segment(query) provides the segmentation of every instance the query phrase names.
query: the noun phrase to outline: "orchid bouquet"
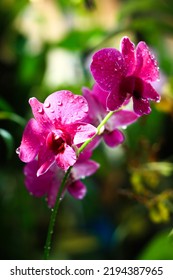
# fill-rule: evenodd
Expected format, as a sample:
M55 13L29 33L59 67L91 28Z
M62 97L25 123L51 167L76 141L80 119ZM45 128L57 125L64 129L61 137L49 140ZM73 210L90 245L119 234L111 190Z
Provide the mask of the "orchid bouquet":
M74 94L67 90L63 90L55 92L48 96L43 104L34 97L29 99L34 118L30 119L25 128L20 146L17 150L20 159L26 163L24 170L26 188L32 194L37 197L46 196L48 206L52 211L45 248L44 258L48 260L50 252L52 237L57 213L60 203L67 191L76 199L82 199L88 190L81 180L82 179L95 173L99 167L99 163L95 162L91 158L93 152L98 146L102 140L110 147L113 148L123 143L125 139L122 128L136 122L142 115L151 113L150 101L160 102L160 96L152 86L152 82L159 80L159 70L157 62L154 56L150 51L145 42L139 42L137 46L127 37L121 39L120 50L112 48L105 48L98 51L93 55L90 69L95 82L92 89L84 87L81 96Z

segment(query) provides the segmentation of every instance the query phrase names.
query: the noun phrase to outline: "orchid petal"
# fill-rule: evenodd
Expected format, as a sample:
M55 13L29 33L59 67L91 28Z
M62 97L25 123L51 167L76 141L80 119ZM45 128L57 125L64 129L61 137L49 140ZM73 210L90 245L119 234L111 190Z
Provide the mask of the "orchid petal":
M84 97L76 95L73 94L69 91L62 90L62 91L55 92L47 97L47 98L44 103L44 109L47 115L52 121L53 122L55 127L58 128L65 124L72 124L78 122L76 121L81 121L87 116L88 110L88 105L86 100Z
M138 99L133 97L133 105L135 113L139 115L140 116L144 114L149 114L151 111L150 105L148 100L147 99L139 98Z
M39 151L42 140L42 137L40 133L40 128L38 124L35 119L31 119L26 126L24 131L20 147L19 148L19 158L24 162L29 162L35 159L35 158Z
M121 79L122 79L124 69L124 65L123 60L121 53L117 50L112 48L106 48L96 52L93 56L93 60L91 64L91 71L93 76L95 80L102 89L106 91L111 91L113 87L116 87L116 84L119 84Z
M159 102L161 98L160 96L151 85L152 84L146 83L144 81L143 85L144 84L142 93L142 97L145 98L152 100L156 102Z
M78 160L73 167L72 174L73 174L73 178L76 180L80 179L84 179L84 178L89 176L96 172L100 165L96 162L92 160L86 160L82 162L78 162Z
M63 153L60 153L56 155L56 162L59 168L60 168L66 171L69 167L74 165L77 159L75 151L69 146L67 144L66 147Z
M139 117L135 112L126 110L121 110L121 111L114 113L114 115L110 118L111 119L107 122L111 124L112 130L116 128L126 126L135 122L138 118Z
M51 150L47 149L46 145L43 145L40 150L38 156L38 167L39 167L37 172L37 176L43 175L44 173L48 171L48 170L52 165L55 161L55 156Z
M85 195L87 191L86 187L80 180L74 182L68 186L68 191L74 198L79 199L83 199L83 198Z
M82 91L83 91L83 95L86 99L88 103L89 109L88 114L90 119L89 120L93 125L97 125L99 124L101 119L102 119L102 116L105 112L105 110L103 106L98 101L97 96L96 99L93 93L93 89L92 91L87 88L83 88Z
M152 55L146 43L141 41L137 46L136 49L136 64L135 75L146 81L148 81L152 82L158 79L159 79L159 70L156 59L155 58L153 54Z
M123 104L126 100L127 96L127 92L121 90L120 84L118 87L118 84L116 88L115 86L112 91L108 96L107 101L107 109L110 111L118 110Z
M76 145L84 142L88 139L92 138L97 132L96 126L95 128L93 125L84 123L77 123L71 126L72 132L73 136L74 134L73 143Z
M134 71L135 65L135 45L132 43L128 37L124 37L121 42L121 52L125 63L124 63L126 70L126 74L127 76L131 75Z
M52 123L51 121L46 114L42 103L37 100L38 99L34 97L29 99L29 103L32 109L33 114L38 123L39 123L40 127L41 128L43 129L43 133L44 133L52 127Z
M92 95L96 98L97 101L98 99L97 104L99 100L99 104L101 104L105 110L106 108L106 101L109 93L101 88L98 84L95 84L93 87L92 91Z
M106 144L110 147L115 147L120 144L123 143L123 142L125 138L123 134L120 130L116 129L111 132L109 132L105 134L104 135L103 137Z
M25 181L25 185L28 191L33 195L37 197L40 197L47 194L51 186L52 176L53 176L53 172L49 170L48 172L43 175L39 177L36 176L37 171L38 167L38 162L35 160L31 162L26 164L24 168Z

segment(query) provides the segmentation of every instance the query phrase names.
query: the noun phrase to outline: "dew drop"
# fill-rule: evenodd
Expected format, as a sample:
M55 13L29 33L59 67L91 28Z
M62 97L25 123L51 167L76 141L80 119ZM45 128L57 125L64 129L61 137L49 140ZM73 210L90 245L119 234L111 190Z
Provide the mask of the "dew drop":
M60 106L62 105L62 101L58 100L60 101L57 101L57 105Z
M43 113L43 108L41 107L39 107L38 112L38 113L42 114L40 113Z
M19 154L20 154L20 148L19 146L16 150L16 153Z
M121 56L118 56L117 60L118 59L119 62L121 60Z
M55 112L54 109L51 109L50 112L53 113Z
M83 98L79 98L79 103L82 103L80 104L84 103L84 102Z
M73 103L74 101L73 97L72 99L71 97L69 100L69 103Z
M45 102L44 106L46 107L44 108L49 108L51 104L49 103L51 102Z
M87 113L88 111L88 107L86 105L83 109L83 112Z

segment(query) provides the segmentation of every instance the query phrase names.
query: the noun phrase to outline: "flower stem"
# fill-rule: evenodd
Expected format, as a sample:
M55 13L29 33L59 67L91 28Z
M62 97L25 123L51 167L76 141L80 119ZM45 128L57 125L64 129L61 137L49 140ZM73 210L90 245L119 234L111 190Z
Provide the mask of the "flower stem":
M60 203L62 194L67 180L69 175L72 168L72 166L70 166L65 174L61 183L59 191L57 196L56 201L54 208L50 209L52 210L52 212L49 225L47 236L46 243L44 249L44 258L46 261L49 257L51 246L52 237L55 223L57 213Z
M46 242L44 249L44 258L46 261L49 257L51 247L52 237L56 219L56 217L59 207L61 199L62 194L66 184L67 180L72 168L72 166L70 166L65 174L65 175L61 183L59 191L57 196L56 201L54 208L52 208L52 212L49 225ZM100 131L101 129L106 123L109 119L115 112L116 111L110 111L101 122L98 126L97 129L97 133L91 138L85 141L82 146L78 149L78 154L80 154L86 147L95 137L95 136L100 134Z
M100 133L101 128L104 126L109 119L115 112L116 111L110 111L101 122L98 126L97 129L97 133L91 138L85 141L78 150L78 154L80 154L91 141L92 143L92 140L97 136L95 135L99 135Z

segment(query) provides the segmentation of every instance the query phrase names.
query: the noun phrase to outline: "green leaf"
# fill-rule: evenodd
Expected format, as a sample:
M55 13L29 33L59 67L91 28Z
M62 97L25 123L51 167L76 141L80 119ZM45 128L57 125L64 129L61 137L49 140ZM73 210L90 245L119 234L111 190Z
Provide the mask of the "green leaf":
M0 135L4 141L6 145L7 151L7 158L9 158L14 150L14 143L12 135L7 131L3 129L0 129Z
M162 231L164 232L160 232L154 236L141 253L139 257L139 259L146 260L172 260L173 258L173 253L172 246L173 246L171 238L169 238L169 231Z
M23 126L25 126L26 123L25 119L14 113L10 112L0 112L0 120L9 120L15 122L20 125Z

